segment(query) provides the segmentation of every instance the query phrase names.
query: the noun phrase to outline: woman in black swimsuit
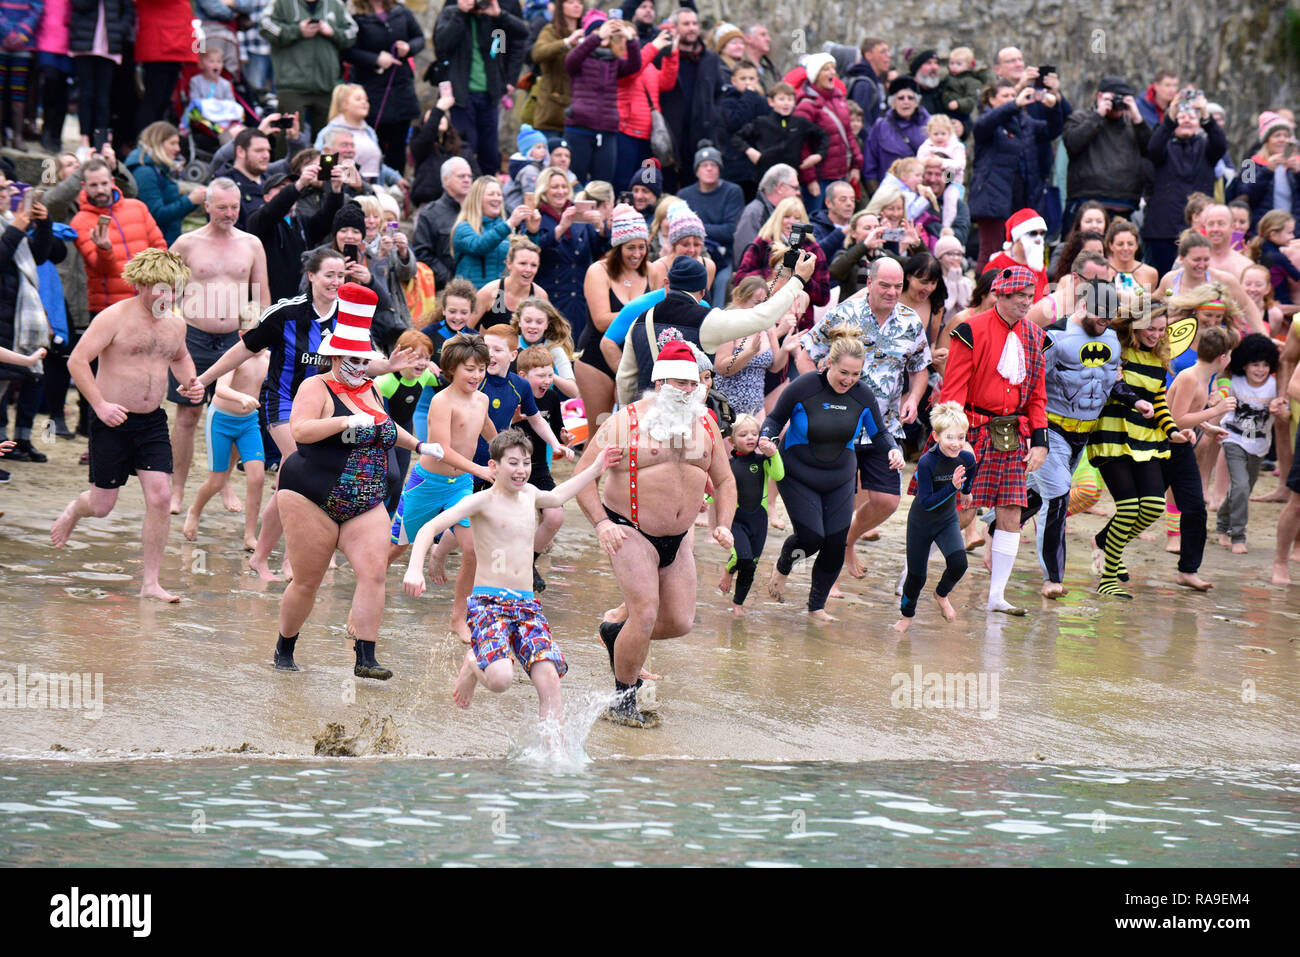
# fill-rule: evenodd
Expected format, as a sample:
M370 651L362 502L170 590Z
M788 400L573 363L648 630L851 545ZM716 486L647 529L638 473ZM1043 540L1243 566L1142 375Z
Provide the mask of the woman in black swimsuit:
M387 564L389 519L384 505L388 484L389 450L395 445L441 457L439 446L420 443L388 417L367 373L371 360L384 358L370 344L370 327L378 297L368 288L350 282L340 289L336 328L321 343L316 353L330 357L330 372L305 379L297 390L289 424L297 447L281 466L277 499L294 575L282 598L274 663L277 670L299 671L292 654L301 627L310 613L321 581L336 547L343 551L356 574L357 581L348 625L355 638L355 676L387 680L393 673L376 661L374 648L384 604L384 581Z
M475 319L472 324L477 329L485 329L497 324L508 324L522 300L535 297L550 301L547 292L534 281L540 262L540 248L525 236L516 234L510 239L503 277L484 285L477 293L475 303Z
M584 285L589 320L579 340L580 356L575 365L575 374L587 421L593 431L613 409L615 398L614 372L610 369L601 352L600 341L612 321L626 304L651 289L648 265L648 231L643 218L628 206L620 204L613 212L610 251L587 269Z

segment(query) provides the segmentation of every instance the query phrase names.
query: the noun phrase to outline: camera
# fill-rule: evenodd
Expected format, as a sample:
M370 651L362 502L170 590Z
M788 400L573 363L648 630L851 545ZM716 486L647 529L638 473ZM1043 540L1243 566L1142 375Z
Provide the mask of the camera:
M907 232L902 228L887 228L881 231L881 240L885 242L902 242Z
M789 248L784 255L782 263L783 267L788 270L793 270L798 261L800 252L807 237L811 235L812 231L811 225L806 223L794 223L791 228L789 240Z
M1045 89L1044 77L1048 74L1057 72L1057 66L1050 64L1044 64L1037 67L1038 75L1033 84L1034 88L1039 89Z
M489 7L491 0L475 0L474 10L478 12L485 12Z

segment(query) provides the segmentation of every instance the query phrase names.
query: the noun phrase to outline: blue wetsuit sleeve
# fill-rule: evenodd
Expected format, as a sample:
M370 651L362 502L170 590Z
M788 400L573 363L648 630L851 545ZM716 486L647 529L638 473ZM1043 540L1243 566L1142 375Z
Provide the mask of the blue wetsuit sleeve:
M916 483L916 499L922 508L929 511L939 507L951 497L954 491L950 483L936 491L934 487L934 466L936 459L936 454L933 450L921 457L917 465L915 477Z
M961 491L963 495L969 495L973 487L974 479L978 464L972 452L964 450L959 455L960 460L966 468L965 477Z

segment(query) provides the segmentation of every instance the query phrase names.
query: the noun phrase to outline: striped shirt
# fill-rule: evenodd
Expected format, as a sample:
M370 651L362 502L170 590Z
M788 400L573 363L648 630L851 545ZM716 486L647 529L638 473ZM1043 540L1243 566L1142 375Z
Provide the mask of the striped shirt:
M1100 459L1126 457L1138 462L1167 458L1171 455L1169 438L1177 429L1167 407L1165 392L1165 368L1155 355L1145 350L1124 349L1121 358L1121 378L1135 393L1134 401L1148 401L1153 406L1154 416L1148 420L1130 404L1112 398L1103 409L1090 439L1090 458L1094 463Z
M287 420L291 412L293 398L304 378L330 369L330 358L317 353L324 333L333 330L336 306L323 316L319 315L309 295L302 295L289 299L282 299L267 310L257 326L245 333L243 342L251 352L270 349L270 363L260 398L269 423L273 424Z

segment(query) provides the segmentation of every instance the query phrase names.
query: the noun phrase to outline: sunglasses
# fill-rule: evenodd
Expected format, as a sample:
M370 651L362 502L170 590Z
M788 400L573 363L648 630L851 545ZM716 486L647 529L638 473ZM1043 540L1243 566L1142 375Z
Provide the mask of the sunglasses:
M900 94L895 94L894 99L900 102L911 102L917 99L916 95L899 93Z

